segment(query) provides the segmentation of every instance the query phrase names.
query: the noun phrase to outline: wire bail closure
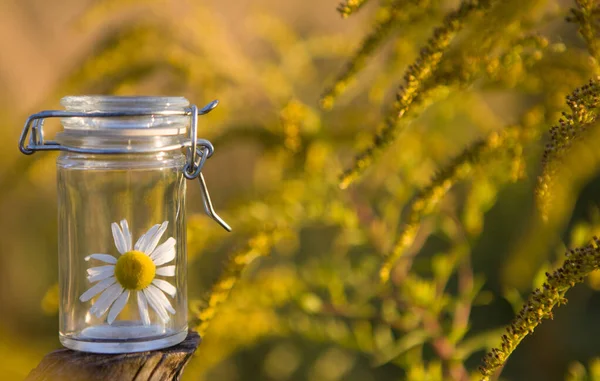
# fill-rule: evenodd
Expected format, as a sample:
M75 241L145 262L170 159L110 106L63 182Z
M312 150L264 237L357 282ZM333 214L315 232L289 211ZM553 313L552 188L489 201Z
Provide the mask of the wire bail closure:
M181 111L169 110L154 111L82 112L78 112L58 110L47 110L28 116L19 140L19 149L23 154L30 155L38 151L63 151L79 153L100 154L117 154L150 153L186 148L186 163L183 169L183 174L188 180L199 179L205 213L230 233L231 228L214 210L206 182L202 173L202 169L207 159L211 157L214 152L214 147L210 141L197 138L198 122L198 116L207 114L218 105L219 100L214 100L200 109L193 105ZM122 148L80 148L61 145L56 141L44 139L43 125L46 118L97 117L131 117L133 116L190 116L190 130L189 139L180 144L158 147L132 149L128 147Z

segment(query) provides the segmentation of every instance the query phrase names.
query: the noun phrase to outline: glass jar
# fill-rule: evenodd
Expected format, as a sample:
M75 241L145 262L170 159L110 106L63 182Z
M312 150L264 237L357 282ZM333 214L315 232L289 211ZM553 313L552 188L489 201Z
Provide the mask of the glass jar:
M212 144L196 137L198 110L183 97L127 97L83 96L63 98L61 102L67 111L43 112L29 118L21 138L21 150L25 153L46 149L57 149L62 151L57 161L59 220L59 335L61 343L70 349L100 353L121 353L153 350L177 344L187 337L186 229L185 204L186 178L200 178L207 212L221 224L220 218L213 211L201 171L203 163L212 153ZM44 141L42 127L46 117L61 117L64 130L57 134L56 141ZM217 105L214 101L199 113L206 113ZM28 146L24 143L30 127L31 131ZM188 147L184 155L181 147Z

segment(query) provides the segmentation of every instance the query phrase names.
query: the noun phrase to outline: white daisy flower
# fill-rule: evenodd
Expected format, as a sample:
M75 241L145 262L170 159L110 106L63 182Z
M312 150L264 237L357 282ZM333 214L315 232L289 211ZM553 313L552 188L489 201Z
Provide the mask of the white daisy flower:
M170 283L155 276L171 277L175 275L175 265L157 267L175 260L175 238L169 237L163 244L157 245L168 225L168 221L155 225L139 238L133 247L131 234L126 220L122 219L119 226L116 222L111 224L112 232L116 247L121 255L117 258L108 254L91 254L84 260L94 259L107 264L101 266L89 268L87 278L91 283L98 282L80 296L80 302L87 302L100 293L89 312L99 318L108 311L107 323L111 325L127 303L131 295L136 296L140 316L144 325L150 325L149 306L153 309L161 320L166 323L170 318L168 313L176 314L165 293L174 298L177 289Z

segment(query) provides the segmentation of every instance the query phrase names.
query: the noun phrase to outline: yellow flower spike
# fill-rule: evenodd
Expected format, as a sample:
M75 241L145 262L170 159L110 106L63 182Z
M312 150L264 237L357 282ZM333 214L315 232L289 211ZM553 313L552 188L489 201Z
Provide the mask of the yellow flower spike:
M203 336L217 313L221 305L228 299L232 289L240 278L244 269L253 261L258 257L268 255L274 243L280 239L281 235L279 231L270 231L268 232L259 232L249 240L246 249L234 254L229 260L223 273L213 287L210 293L207 306L198 313L197 317L199 321L197 328L198 333Z
M534 291L511 324L507 327L506 332L502 337L501 347L493 349L485 355L480 370L483 376L482 381L488 381L495 371L503 366L508 358L524 338L533 332L543 319L552 317L552 310L562 304L567 304L564 296L568 290L576 284L582 282L591 272L600 268L600 240L594 236L594 242L583 247L572 250L567 254L567 258L561 267L552 273L546 273L547 279L543 286Z
M590 0L575 0L577 7L571 9L572 16L568 17L567 21L573 22L579 24L579 33L583 38L591 55L595 60L596 65L600 63L600 43L597 38L597 36L600 32L597 23L597 17L596 13L600 10L596 1Z
M346 18L352 14L357 12L360 8L366 4L369 0L345 0L344 2L340 3L337 9L343 18Z
M280 113L280 118L283 129L284 139L284 145L290 152L294 153L298 152L301 147L302 142L301 131L302 131L307 117L309 113L309 110L307 106L299 101L294 99L286 104Z
M322 95L320 101L320 105L322 109L328 110L332 108L338 96L345 92L351 80L355 77L357 73L363 69L367 61L380 46L386 41L386 37L390 34L393 28L410 17L413 13L411 8L406 9L408 4L402 0L394 0L388 5L382 7L379 11L380 15L377 18L372 28L372 32L365 37L357 50L347 64L345 69L340 73L333 84ZM418 5L414 4L414 9L419 9Z
M543 218L547 220L550 213L553 196L552 190L556 185L556 176L562 162L571 149L574 142L579 140L588 127L597 120L600 106L600 78L590 80L585 86L575 90L572 94L566 97L566 103L570 109L570 113L563 113L563 118L559 119L559 124L550 128L551 141L546 147L543 156L543 166L542 173L539 177L536 192L536 200Z
M393 266L414 241L420 226L420 221L427 215L431 213L437 204L457 182L469 176L475 165L482 164L501 155L507 154L512 158L520 152L519 148L523 141L527 141L535 135L519 126L511 126L501 131L491 133L486 139L475 142L452 160L448 166L443 169L435 176L430 185L421 190L417 196L408 207L409 211L406 224L402 227L392 251L386 258L380 270L380 278L383 283L388 283Z
M423 91L425 81L432 77L433 73L437 71L439 63L444 53L458 33L464 26L468 18L477 11L486 11L495 0L463 0L458 9L447 14L444 20L443 25L435 29L426 46L422 49L419 57L413 64L409 66L404 76L406 82L405 86L400 87L391 111L385 120L384 124L374 138L372 144L355 158L354 165L340 176L340 187L344 189L357 179L396 138L400 130L397 122L412 108L412 104L420 97Z

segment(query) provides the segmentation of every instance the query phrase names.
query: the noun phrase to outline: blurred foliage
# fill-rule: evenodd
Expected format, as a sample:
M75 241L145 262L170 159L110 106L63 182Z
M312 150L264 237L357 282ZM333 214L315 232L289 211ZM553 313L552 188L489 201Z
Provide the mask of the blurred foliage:
M94 1L76 24L81 31L102 31L89 49L49 95L49 105L65 94L178 94L200 104L219 97L223 105L202 120L202 137L212 140L217 150L204 169L217 208L235 229L229 236L202 214L197 190L190 185L188 231L191 325L201 332L204 341L183 376L188 380L475 380L479 379L544 380L600 380L598 353L600 287L598 243L588 243L600 230L600 170L598 113L598 3L594 1L510 0L347 0L324 19L335 26L325 29L275 7L250 7L238 41L209 5L188 3L183 10L165 1ZM1 319L0 363L9 379L22 377L55 344L55 321L40 314L56 311L54 239L52 154L18 158L15 151L1 177L3 200L18 200L20 207L7 207L5 251L21 255L1 257L0 267L14 285L31 269L24 257L33 257L48 269L17 300L12 293L2 293L0 301L11 311ZM8 111L0 114L11 127L22 117ZM583 283L569 292L570 306L555 310L575 283ZM34 241L11 226L38 232ZM555 316L529 337L542 319ZM37 219L23 217L35 210Z
M580 363L576 362L572 364L569 368L568 372L565 379L567 381L595 381L600 380L600 359L596 358L591 360L589 365L589 369L587 369Z

